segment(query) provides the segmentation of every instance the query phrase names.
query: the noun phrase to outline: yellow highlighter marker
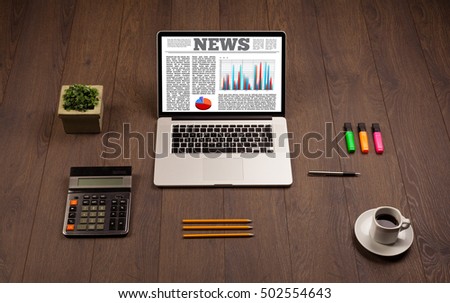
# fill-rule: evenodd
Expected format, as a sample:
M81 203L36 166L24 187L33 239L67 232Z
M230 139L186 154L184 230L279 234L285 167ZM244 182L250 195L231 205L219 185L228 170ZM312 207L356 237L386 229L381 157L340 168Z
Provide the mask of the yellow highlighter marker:
M361 152L366 154L367 153L369 152L368 136L367 133L365 123L358 123L358 128L360 143Z

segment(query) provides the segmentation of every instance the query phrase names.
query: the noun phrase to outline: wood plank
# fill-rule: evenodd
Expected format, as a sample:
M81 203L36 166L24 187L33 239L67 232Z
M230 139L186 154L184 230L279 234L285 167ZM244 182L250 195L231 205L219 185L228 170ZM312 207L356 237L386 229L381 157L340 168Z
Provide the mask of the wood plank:
M232 241L225 241L225 281L230 282L286 282L292 279L286 218L284 195L284 189L280 188L274 189L235 189L224 189L225 203L225 217L250 217L253 221L255 237L247 239L228 239ZM267 2L263 1L220 1L220 20L221 30L268 30Z
M428 70L432 80L434 90L441 109L442 115L447 128L447 132L450 136L450 41L450 1L432 1L410 0L410 7L422 48L427 64Z
M308 171L321 169L340 170L340 158L336 151L332 149L332 141L335 136L333 129L333 118L330 106L314 2L310 1L269 1L271 28L279 28L287 32L287 51L286 100L288 127L293 134L294 155L292 161L294 176L294 184L285 192L293 281L312 282L322 281L331 282L358 281L355 258L355 251L352 241L352 223L349 219L342 178L315 178L306 176Z
M22 33L18 42L14 61L6 89L4 102L0 108L0 120L2 124L2 130L0 134L0 142L7 142L6 146L1 151L1 157L5 164L0 179L2 186L2 206L3 210L0 216L0 236L2 243L0 247L1 281L18 282L22 280L34 217L37 207L37 203L49 141L54 112L53 105L45 100L56 99L58 94L63 62L67 43L67 34L70 30L70 24L73 8L71 2L65 2L61 5L57 0L46 4L34 2L28 7L24 16L25 20ZM55 10L47 10L50 6Z
M2 103L10 71L12 67L17 46L22 29L27 5L27 1L14 1L2 1L0 4L0 107Z
M341 131L345 122L352 122L354 132L357 137L357 123L365 122L371 138L370 126L374 122L379 123L382 129L385 151L382 156L376 154L373 147L373 141L370 137L370 150L368 154L362 154L357 143L358 151L346 158L341 159L343 170L360 172L361 176L357 178L346 178L344 182L351 223L353 224L364 211L384 205L389 205L399 208L405 216L410 217L410 212L407 202L400 170L393 140L376 69L374 62L363 15L360 6L355 5L353 1L324 1L316 1L319 28L329 91L336 131ZM378 264L379 257L366 251L354 238L354 244L360 251L356 254L360 281L367 282L416 282L424 280L417 246L413 247L404 257L401 262Z
M441 112L423 54L411 14L405 14L409 9L407 1L363 1L363 10L389 119L410 210L410 214L415 233L415 243L420 251L422 265L428 282L450 282L450 273L447 268L450 257L450 234L446 231L450 230L450 222L447 215L450 211L450 189L448 185L450 164L450 144L445 126Z
M220 26L221 30L265 30L269 29L268 10L267 1L259 1L257 2L249 0L236 1L230 0L220 0Z
M219 0L193 0L189 1L177 0L172 0L172 7L171 30L215 30L219 29Z
M159 282L194 282L198 283L203 282L224 282L224 242L229 239L215 239L211 238L197 239L183 239L182 225L181 220L186 219L209 218L223 218L224 215L222 189L165 189L163 193L163 209L161 223L161 241L159 275Z
M292 280L288 237L286 223L284 193L282 189L258 188L251 189L235 189L225 190L225 218L251 218L252 222L254 237L242 239L226 239L225 244L225 281L230 282L284 282Z
M91 281L96 282L158 282L158 276L162 191L153 186L153 175L154 165L153 142L156 125L156 80L156 44L155 33L160 29L169 27L170 20L171 2L163 1L151 3L147 1L126 1L124 9L119 50L110 122L107 132L121 135L121 152L117 155L112 155L110 150L105 156L104 165L131 165L133 169L133 185L131 211L130 231L126 238L96 242Z
M62 234L62 229L70 166L94 166L103 164L100 154L102 150L102 134L84 135L65 135L60 119L53 114L54 120L41 189L37 205L36 217L33 227L33 233L29 249L24 281L77 282L90 282L93 256L96 242L104 239L67 239ZM83 83L88 84L100 84L104 86L103 99L105 107L104 112L104 126L108 124L112 98L123 7L123 3L118 1L77 1L76 8L62 81L63 84ZM47 103L56 108L58 96L56 95ZM116 264L110 263L109 266L115 268ZM54 88L59 91L60 87Z
M220 218L224 217L223 202L223 189L206 189L196 188L194 189L163 189L163 195L161 221L161 233L159 275L159 282L224 282L224 239L182 239L181 222L182 218ZM172 8L171 29L191 30L213 30L219 28L219 2L205 0L185 1L179 0L172 2Z

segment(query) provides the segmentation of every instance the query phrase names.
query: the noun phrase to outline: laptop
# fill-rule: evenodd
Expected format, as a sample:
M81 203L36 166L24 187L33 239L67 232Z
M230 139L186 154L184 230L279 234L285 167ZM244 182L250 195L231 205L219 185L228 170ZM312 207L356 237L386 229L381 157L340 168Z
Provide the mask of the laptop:
M280 31L228 32L223 31L215 32L162 31L157 33L158 61L158 112L154 175L154 184L161 187L170 186L288 186L292 184L292 174L287 126L285 116L285 33Z

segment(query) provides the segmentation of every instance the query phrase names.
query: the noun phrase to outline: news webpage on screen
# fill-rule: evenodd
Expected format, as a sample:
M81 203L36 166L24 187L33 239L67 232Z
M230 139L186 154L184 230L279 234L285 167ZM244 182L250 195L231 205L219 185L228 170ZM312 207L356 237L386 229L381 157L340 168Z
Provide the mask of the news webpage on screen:
M171 36L161 38L161 48L162 112L169 112L282 112L282 38L258 36L252 37L215 37Z

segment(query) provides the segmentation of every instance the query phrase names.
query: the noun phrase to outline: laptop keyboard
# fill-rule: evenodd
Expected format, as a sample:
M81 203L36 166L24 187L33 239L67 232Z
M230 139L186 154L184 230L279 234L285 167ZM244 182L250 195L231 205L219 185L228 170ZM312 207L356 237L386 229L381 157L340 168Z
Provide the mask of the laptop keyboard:
M240 125L234 124L208 125L204 124L196 125L183 125L172 125L172 140L171 149L172 153L274 153L272 127L270 124L244 124Z

